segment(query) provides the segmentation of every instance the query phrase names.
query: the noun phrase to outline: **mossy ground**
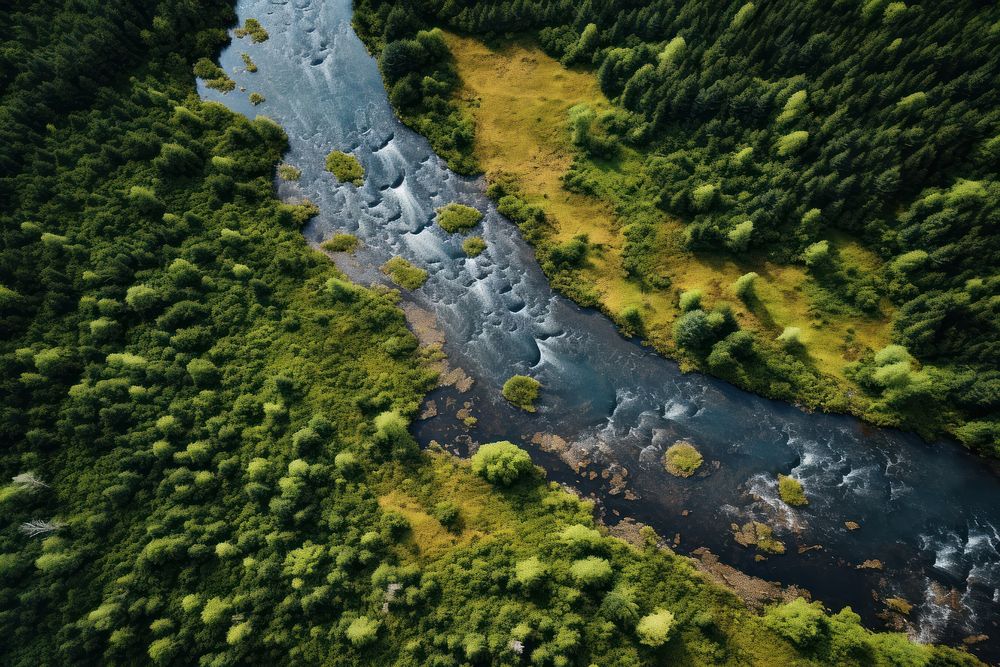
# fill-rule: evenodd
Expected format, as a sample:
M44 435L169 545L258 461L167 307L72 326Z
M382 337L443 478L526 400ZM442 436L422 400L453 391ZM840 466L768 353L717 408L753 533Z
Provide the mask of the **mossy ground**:
M427 271L416 267L402 257L393 257L382 266L382 270L394 283L403 288L409 290L414 290L419 288L426 282L428 275Z
M741 327L758 331L762 340L774 341L788 325L801 328L803 346L796 356L830 387L826 392L837 409L852 409L845 397L850 385L843 372L846 364L857 359L865 349L879 349L889 342L890 311L886 303L878 316L868 316L849 308L833 307L824 289L799 265L779 265L760 254L694 253L684 245L684 224L655 209L652 203L624 194L642 187L644 154L628 147L613 161L582 160L598 187L598 197L567 191L562 180L578 152L572 144L566 120L570 107L584 103L599 111L610 107L591 71L565 68L529 41L518 40L491 47L476 39L447 34L447 40L463 82L458 101L476 120L474 156L488 177L507 172L520 183L529 202L543 206L553 226L553 242L563 242L585 233L592 245L585 265L577 271L578 279L592 286L601 309L612 316L633 305L641 312L646 337L660 352L675 354L669 331L678 314L677 293L691 289L702 289L707 306L722 301L732 304ZM665 289L651 288L628 276L623 265L625 219L619 213L639 209L642 216L657 216L657 265L672 283ZM878 259L852 239L843 235L830 238L845 265L863 273L881 270ZM732 282L750 270L759 274L755 298L745 305L731 291Z

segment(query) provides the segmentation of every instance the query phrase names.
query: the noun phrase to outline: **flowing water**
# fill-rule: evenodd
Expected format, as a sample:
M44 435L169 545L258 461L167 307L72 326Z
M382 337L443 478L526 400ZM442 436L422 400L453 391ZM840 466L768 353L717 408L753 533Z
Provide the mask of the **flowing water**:
M350 27L351 0L238 0L239 18L257 17L271 35L263 44L235 38L219 62L244 89L224 95L201 87L202 94L248 116L267 115L286 128L291 146L286 161L302 169L300 182L278 186L281 197L308 197L322 209L304 232L314 244L338 231L356 234L364 244L348 271L360 282L384 281L377 268L392 255L401 255L430 272L429 282L406 299L436 315L451 361L477 380L470 393L439 389L432 397L441 406L470 402L480 424L468 432L449 411L416 425L417 437L464 450L465 433L480 442L506 438L526 446L554 479L570 481L600 499L610 522L629 515L650 524L668 539L679 533L680 552L705 545L727 562L757 576L805 587L834 610L849 604L876 628L886 598L901 597L914 604L908 623L920 640L957 642L972 633L992 635L974 649L989 661L1000 656L1000 496L1000 480L986 466L952 443L927 444L911 434L870 427L850 417L807 413L787 404L763 399L706 376L680 373L677 365L620 336L608 320L553 293L515 226L498 214L484 194L482 181L453 175L422 138L400 124L391 111L376 65ZM433 223L434 209L456 200L487 213L477 233L486 239L489 249L473 260L461 251L462 236L446 234ZM733 540L730 526L756 519L771 524L789 550L761 561ZM707 474L679 480L665 473L659 461L665 448L681 437L690 440L705 455ZM545 385L536 415L512 409L498 394L504 380L515 373L531 374ZM354 153L366 170L365 186L340 185L324 169L324 157L333 149ZM557 456L529 443L534 433L553 433L571 442L591 465L579 476ZM803 482L811 503L792 511L777 498L776 474L789 474ZM243 71L242 52L249 53L260 69L256 74ZM625 491L604 475L627 470ZM881 560L884 570L856 568L868 559ZM246 94L257 90L267 101L251 107ZM858 531L845 528L846 520L860 523ZM821 546L798 554L798 547Z

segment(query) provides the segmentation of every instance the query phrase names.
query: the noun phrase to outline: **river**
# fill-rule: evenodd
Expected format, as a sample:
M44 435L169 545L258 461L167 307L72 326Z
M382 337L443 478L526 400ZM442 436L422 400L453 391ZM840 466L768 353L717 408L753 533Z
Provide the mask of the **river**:
M391 111L376 65L350 27L351 0L238 0L239 19L258 18L271 35L260 45L236 38L219 61L239 87L225 96L198 83L202 95L252 117L262 113L280 123L290 136L287 162L301 168L301 180L278 185L282 198L309 197L322 211L303 232L314 245L338 231L356 234L363 244L354 261L343 265L356 281L384 282L377 266L398 253L431 273L427 283L405 300L435 314L452 364L464 368L477 382L467 394L444 388L431 395L443 414L417 423L414 432L425 445L432 437L450 449L464 451L468 436L481 443L506 438L525 446L554 479L570 482L601 499L609 523L628 515L651 525L685 552L703 545L749 574L804 587L833 610L849 604L873 627L883 627L884 600L897 596L915 605L905 621L919 640L958 643L968 635L989 634L973 650L987 661L1000 658L1000 480L987 466L952 442L928 444L911 434L868 426L851 417L807 413L785 403L764 399L704 375L681 373L676 364L619 335L608 319L554 294L515 226L497 213L481 181L452 174L422 138L400 124ZM433 223L435 208L456 200L487 213L477 232L489 245L477 259L465 257L461 235L448 235ZM762 560L734 542L730 526L753 520L771 524L788 551ZM704 474L681 480L666 473L659 461L665 448L681 437L692 441L705 456ZM515 372L535 376L544 386L536 415L513 409L499 396L502 383ZM363 188L338 184L324 169L325 154L334 149L352 152L367 170ZM558 456L529 442L535 433L557 434L591 465L579 476ZM777 498L776 474L790 474L805 484L809 506L792 511ZM479 424L469 432L445 406L469 402ZM242 53L250 53L260 71L245 72ZM248 92L260 92L267 100L255 108L247 101ZM883 569L857 569L872 558L881 561ZM628 476L601 476L624 469ZM862 527L848 531L848 520Z

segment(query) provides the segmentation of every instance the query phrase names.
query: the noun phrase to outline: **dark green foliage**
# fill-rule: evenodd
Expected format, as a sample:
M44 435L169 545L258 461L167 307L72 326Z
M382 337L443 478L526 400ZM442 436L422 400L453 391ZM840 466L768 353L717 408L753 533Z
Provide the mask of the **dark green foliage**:
M602 161L614 158L622 145L638 146L647 157L618 214L624 224L623 268L644 286L665 287L657 230L664 211L684 221L691 250L761 255L775 262L804 262L822 288L821 303L865 317L893 304L895 340L947 381L944 399L933 417L890 406L861 410L882 422L907 425L929 435L950 429L972 447L1000 452L994 417L1000 408L996 361L1000 356L1000 322L995 305L1000 283L990 270L1000 259L1000 235L995 233L1000 207L1000 106L997 101L1000 62L991 46L1000 16L973 3L910 6L885 0L825 4L728 2L707 11L697 1L607 2L434 0L414 6L388 0L358 0L354 25L382 62L397 110L453 165L467 169L472 152L471 127L450 95L458 83L446 52L434 61L416 37L436 25L489 40L516 34L533 35L547 52L569 65L592 68L614 108L603 114L582 106L571 110L569 129L582 154L563 179L568 190L594 195ZM750 366L720 353L710 370L753 390L819 405L842 404L813 368L769 343L757 348L758 362ZM555 286L587 306L597 302L571 275L579 246L551 249L544 237L545 221L506 183L493 193L502 212L520 225ZM839 231L852 235L884 261L889 270L864 278L837 257L830 242ZM741 299L749 298L747 282L735 287ZM443 85L424 89L425 75Z

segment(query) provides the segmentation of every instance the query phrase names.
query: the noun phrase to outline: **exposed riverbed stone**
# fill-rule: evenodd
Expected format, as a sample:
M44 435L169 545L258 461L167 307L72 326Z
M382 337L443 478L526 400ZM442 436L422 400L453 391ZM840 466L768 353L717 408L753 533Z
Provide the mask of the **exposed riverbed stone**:
M853 531L857 530L861 528L860 524L854 521L845 521L844 525L849 531Z
M799 596L809 600L811 596L807 590L794 586L783 587L780 583L767 581L747 574L731 566L721 563L716 555L706 548L702 547L694 550L692 554L697 560L698 569L717 582L728 588L745 601L748 606L756 611L761 611L768 605L777 602L790 602Z
M421 412L419 416L420 421L432 418L439 414L436 401L432 399L428 399L424 404Z
M883 570L884 566L882 562L878 559L869 559L864 561L864 562L857 566L857 569L862 569Z
M786 551L784 543L774 537L772 527L760 522L752 521L741 526L735 523L731 524L734 540L742 546L747 547L753 546L764 552L774 554L782 554Z

